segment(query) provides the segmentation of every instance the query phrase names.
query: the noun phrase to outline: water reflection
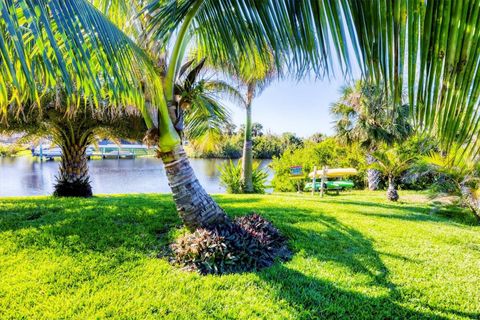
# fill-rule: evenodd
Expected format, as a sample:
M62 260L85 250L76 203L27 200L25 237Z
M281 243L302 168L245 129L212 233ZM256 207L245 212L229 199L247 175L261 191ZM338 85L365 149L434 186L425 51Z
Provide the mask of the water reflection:
M163 167L160 160L153 158L138 158L136 159L121 159L95 160L89 161L89 166L94 193L102 194L117 193L133 193L170 192ZM52 193L59 162L41 162L31 158L0 158L0 196L48 195ZM219 173L217 167L228 160L218 159L190 159L191 163L199 180L209 193L222 193L226 190L219 184ZM265 159L261 166L266 167L270 161Z

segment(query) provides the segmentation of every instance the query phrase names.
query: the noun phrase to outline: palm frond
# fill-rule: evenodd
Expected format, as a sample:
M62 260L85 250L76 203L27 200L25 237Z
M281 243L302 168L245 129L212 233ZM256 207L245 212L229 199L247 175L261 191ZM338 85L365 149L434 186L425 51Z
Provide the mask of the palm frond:
M356 35L369 76L377 80L383 80L388 93L399 103L402 90L406 88L408 92L409 104L415 116L416 124L421 128L431 131L439 137L445 149L449 150L453 142L469 144L469 138L477 133L480 125L479 103L480 93L480 2L475 0L457 1L415 1L411 0L397 1L352 1L350 13L355 27Z
M263 62L268 62L271 58L268 51L258 50L266 45L275 52L274 60L278 67L288 64L302 74L311 67L321 76L332 69L332 55L340 62L340 70L347 71L350 65L350 61L347 45L347 36L349 32L343 20L346 3L337 1L303 1L289 0L279 1L275 0L257 1L229 0L204 0L196 14L191 27L197 45L205 48L214 64L224 64L233 62L237 67L245 56L254 61L256 54ZM190 9L197 4L199 0L154 0L146 9L152 16L150 27L151 34L164 43L169 43L176 29L188 14Z
M28 0L13 1L0 0L0 65L0 116L5 115L8 108L15 106L20 107L25 104L37 103L40 107L40 98L48 90L63 88L69 95L68 106L75 107L81 97L88 96L97 102L102 99L107 99L112 103L125 106L134 105L143 108L146 93L154 101L159 99L156 94L161 84L149 71L153 71L153 67L144 52L131 40L89 3L83 0L62 1Z

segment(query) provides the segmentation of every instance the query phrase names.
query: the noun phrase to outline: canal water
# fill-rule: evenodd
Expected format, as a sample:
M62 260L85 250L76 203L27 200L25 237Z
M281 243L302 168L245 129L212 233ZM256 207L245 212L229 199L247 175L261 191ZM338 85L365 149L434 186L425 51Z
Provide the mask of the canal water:
M160 160L155 158L138 158L134 159L89 160L89 167L93 190L97 194L132 193L170 193L163 165ZM41 162L37 159L28 157L6 158L0 157L0 197L11 196L50 195L53 191L53 187L58 170L59 161L51 161ZM198 178L208 193L225 193L225 188L220 185L218 166L229 160L219 159L190 159L193 168ZM274 175L268 165L271 160L263 160L261 164L269 173L269 181Z

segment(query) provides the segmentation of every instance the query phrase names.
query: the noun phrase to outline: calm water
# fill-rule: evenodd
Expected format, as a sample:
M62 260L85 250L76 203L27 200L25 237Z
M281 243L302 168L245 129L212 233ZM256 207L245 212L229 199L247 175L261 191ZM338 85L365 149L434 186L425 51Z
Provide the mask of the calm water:
M139 158L135 159L125 159L93 160L89 161L89 166L93 190L96 194L123 193L166 193L170 192L167 182L164 168L160 160L153 158ZM28 157L12 158L0 158L0 196L14 196L47 195L52 193L58 169L59 161L53 161L42 162ZM208 193L222 193L226 190L219 184L219 173L217 167L228 160L216 159L191 159L191 164L198 178ZM269 160L264 160L261 167L266 167L272 178L272 172L268 168Z

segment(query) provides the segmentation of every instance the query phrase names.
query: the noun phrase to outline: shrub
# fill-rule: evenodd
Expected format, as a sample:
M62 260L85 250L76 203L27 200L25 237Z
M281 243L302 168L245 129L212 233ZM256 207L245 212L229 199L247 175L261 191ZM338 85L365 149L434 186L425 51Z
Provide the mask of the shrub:
M187 270L196 271L202 274L222 274L258 270L272 265L277 259L286 260L290 258L291 254L286 245L286 238L267 220L255 214L235 219L231 225L210 230L204 229L199 229L178 239L171 247L173 253L172 262L182 266Z
M20 146L15 144L10 144L12 145L0 145L0 157L10 157L15 156L15 155L25 149Z
M220 174L220 182L226 189L227 193L237 194L242 192L241 173L241 165L235 165L232 160L231 160L218 167Z
M220 177L220 181L222 185L226 187L228 193L238 194L239 193L243 193L244 187L241 177L242 165L240 160L236 165L231 160L220 166L219 165ZM252 179L253 185L253 193L261 194L265 193L266 185L268 177L268 173L260 167L260 162L254 162L253 165Z

